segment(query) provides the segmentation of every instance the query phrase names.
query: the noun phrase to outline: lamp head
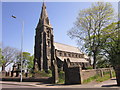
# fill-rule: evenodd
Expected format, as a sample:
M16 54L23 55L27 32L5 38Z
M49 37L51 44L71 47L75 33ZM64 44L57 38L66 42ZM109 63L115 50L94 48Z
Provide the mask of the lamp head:
M16 16L12 15L13 18L16 18Z

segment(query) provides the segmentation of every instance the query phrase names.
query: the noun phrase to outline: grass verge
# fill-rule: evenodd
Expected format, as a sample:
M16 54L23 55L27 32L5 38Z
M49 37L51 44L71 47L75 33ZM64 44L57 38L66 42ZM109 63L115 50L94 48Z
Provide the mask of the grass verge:
M100 75L96 75L87 79L82 82L85 84L91 82L91 81L102 82L110 79L110 73L108 72L103 74L105 75L102 77ZM115 77L115 72L112 72L112 76Z

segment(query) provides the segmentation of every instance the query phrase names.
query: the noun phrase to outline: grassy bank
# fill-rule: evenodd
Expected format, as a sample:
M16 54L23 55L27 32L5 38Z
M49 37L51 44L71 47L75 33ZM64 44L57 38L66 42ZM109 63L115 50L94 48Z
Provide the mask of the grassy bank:
M102 82L110 79L110 72L104 73L104 75L102 78L100 75L96 75L87 79L82 82L85 84L91 82L91 81ZM112 76L115 77L115 72L112 72Z

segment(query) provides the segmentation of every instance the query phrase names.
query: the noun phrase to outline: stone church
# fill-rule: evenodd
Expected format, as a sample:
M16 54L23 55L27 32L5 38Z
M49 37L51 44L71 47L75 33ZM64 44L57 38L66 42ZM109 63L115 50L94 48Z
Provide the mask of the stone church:
M52 65L53 65L53 61L56 61L57 63L58 68L62 70L63 68L63 64L64 60L68 60L69 61L71 65L80 65L83 69L88 66L90 65L90 58L88 56L81 52L80 51L77 47L72 47L74 46L67 45L60 43L58 43L54 42L54 37L52 25L50 24L50 20L49 20L47 12L45 3L43 3L41 13L38 24L36 28L35 42L34 51L34 67L32 68L37 69L41 71L44 70L46 71L50 69L51 69Z

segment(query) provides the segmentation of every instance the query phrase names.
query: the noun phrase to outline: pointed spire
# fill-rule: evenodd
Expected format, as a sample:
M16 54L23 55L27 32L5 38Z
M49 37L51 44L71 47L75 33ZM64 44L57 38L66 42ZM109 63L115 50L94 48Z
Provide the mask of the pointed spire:
M41 14L41 19L43 19L48 17L46 7L45 3L43 2Z
M47 12L45 3L43 1L41 13L38 25L37 24L37 28L41 27L42 25L46 25L50 27L52 27L52 25L50 23Z
M46 7L45 3L44 1L42 7Z

